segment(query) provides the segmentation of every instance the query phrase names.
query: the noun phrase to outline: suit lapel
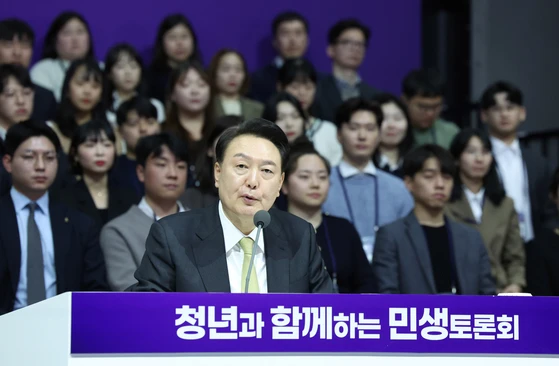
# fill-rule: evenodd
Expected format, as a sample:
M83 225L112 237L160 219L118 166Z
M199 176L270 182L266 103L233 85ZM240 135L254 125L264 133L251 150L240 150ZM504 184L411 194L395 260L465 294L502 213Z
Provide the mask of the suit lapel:
M466 280L468 276L468 269L466 264L469 263L468 256L469 258L470 248L469 243L466 238L457 235L458 230L455 228L458 224L452 221L445 218L448 228L451 232L452 242L454 253L454 260L456 267L456 271L458 279L458 283L460 284L462 292L468 292L465 288L468 283Z
M287 242L283 236L282 231L277 221L272 216L272 220L268 228L263 229L264 233L266 264L268 292L271 293L288 293L290 279L289 275L290 271L290 253ZM269 214L274 215L274 209L271 209Z
M436 293L437 292L431 263L427 241L426 241L424 232L412 211L405 220L406 228L406 233L410 242L416 253L417 260L418 260L432 293Z
M21 256L21 247L19 231L15 209L13 202L9 194L8 194L3 198L0 210L2 219L2 226L8 229L4 230L0 230L0 235L2 235L2 241L4 244L4 249L6 253L12 288L14 295L17 291L20 276Z
M67 254L72 244L72 225L70 220L72 220L64 206L56 204L53 200L49 200L49 210L54 248L54 256L56 275L57 293L61 293L65 292L66 285L65 280L65 267Z
M449 208L452 214L458 219L462 221L471 225L476 225L477 223L475 219L468 200L463 192L460 199L452 203Z
M490 200L486 198L484 202L483 210L482 215L482 220L478 227L480 233L483 238L489 238L494 236L495 228L499 226L503 216L501 214L496 207ZM484 243L488 249L491 244L491 242ZM491 218L487 219L483 220L483 218Z
M201 241L192 244L193 251L197 267L205 288L206 292L231 292L227 264L224 239L218 211L218 204L213 205L204 209L204 213L196 234Z

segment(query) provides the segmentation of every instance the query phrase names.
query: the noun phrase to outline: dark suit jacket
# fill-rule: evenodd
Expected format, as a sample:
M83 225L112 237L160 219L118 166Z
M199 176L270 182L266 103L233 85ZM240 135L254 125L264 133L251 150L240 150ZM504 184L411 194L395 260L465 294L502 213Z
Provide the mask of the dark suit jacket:
M134 276L139 282L128 290L135 291L185 292L230 292L230 283L228 274L224 238L218 211L218 203L209 207L168 216L153 224L146 242L146 252L138 269ZM265 249L268 293L331 293L333 288L316 243L314 229L311 224L288 213L272 208L269 212L271 216L271 224L263 230Z
M428 245L422 228L413 211L409 215L379 229L376 238L373 259L373 269L380 293L423 294L437 294ZM489 258L480 234L475 230L451 220L447 220L453 240L456 268L461 293L467 295L492 294L496 292L495 285L491 273Z
M333 75L330 74L323 77L318 80L314 105L312 107L312 115L321 119L329 121L335 121L335 115L338 108L343 102L342 98ZM369 99L373 98L378 92L378 90L370 86L364 82L361 82L358 87L362 98Z
M250 82L250 90L248 94L249 98L259 101L263 103L266 103L270 97L274 95L277 91L277 81L278 69L275 64L276 63L271 63L263 68L258 70L251 75Z
M49 208L53 239L56 273L56 285L58 294L70 291L105 291L109 289L106 279L106 273L104 260L99 243L99 231L91 219L80 213L50 199ZM10 194L0 198L0 220L0 315L12 311L20 276L21 253L20 240L15 209Z
M543 228L535 243L537 250L535 250L536 257L535 262L540 271L536 271L534 285L529 289L533 295L544 296L559 296L559 224L549 228Z
M57 107L57 103L53 93L49 90L45 88L35 84L34 95L34 103L32 115L31 117L35 120L42 122L46 122L55 118Z

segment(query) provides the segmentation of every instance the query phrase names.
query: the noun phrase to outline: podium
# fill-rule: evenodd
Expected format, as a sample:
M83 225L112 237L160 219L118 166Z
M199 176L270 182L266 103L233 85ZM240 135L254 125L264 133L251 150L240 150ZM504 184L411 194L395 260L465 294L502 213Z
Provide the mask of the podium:
M270 366L391 365L459 366L473 363L511 366L532 364L543 365L559 365L559 298L394 295L226 294L180 293L66 293L22 309L0 316L0 366L54 365L105 366L120 365L149 366L184 365Z

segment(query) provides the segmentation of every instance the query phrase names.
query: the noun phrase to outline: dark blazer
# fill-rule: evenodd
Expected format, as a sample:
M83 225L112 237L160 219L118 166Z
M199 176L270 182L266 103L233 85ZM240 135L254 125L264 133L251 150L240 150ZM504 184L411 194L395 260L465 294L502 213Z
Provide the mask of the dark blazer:
M409 215L379 229L376 238L373 257L373 270L380 293L423 294L436 294L436 288L429 251L424 232L413 211ZM449 219L447 220L453 241L457 276L461 293L465 295L495 294L496 290L492 276L489 258L480 234L475 230Z
M49 208L53 239L56 274L56 285L58 294L70 291L105 291L110 290L107 283L104 260L99 243L99 230L87 216L51 199L49 203ZM0 315L12 311L20 276L21 253L19 232L14 205L10 195L0 198L0 220Z
M535 243L537 249L535 252L537 256L535 262L539 270L535 275L534 285L530 289L533 295L546 296L559 296L559 225L555 225L554 227L542 229Z
M331 73L319 79L317 85L314 105L312 107L313 116L329 121L335 121L335 115L338 108L343 102L340 92L336 84L335 78ZM373 98L379 91L362 81L358 86L362 98L369 99Z
M275 63L271 63L266 66L256 71L251 75L250 82L250 90L248 94L249 98L259 101L263 103L266 103L270 97L274 95L277 91L277 81L278 69Z
M57 107L57 103L53 93L49 90L45 88L38 85L34 85L34 103L32 115L31 117L35 120L42 122L46 122L54 119L56 114Z
M158 68L151 66L147 69L146 77L148 88L148 97L157 99L165 105L165 95L167 86L172 70L169 66L166 65L162 68Z
M168 216L154 223L146 242L146 252L138 269L134 276L139 282L128 290L135 291L185 292L231 292L227 266L224 238L218 211L218 203L209 207ZM268 293L332 293L333 287L316 244L314 229L311 224L288 213L272 208L269 212L271 216L271 223L264 231Z

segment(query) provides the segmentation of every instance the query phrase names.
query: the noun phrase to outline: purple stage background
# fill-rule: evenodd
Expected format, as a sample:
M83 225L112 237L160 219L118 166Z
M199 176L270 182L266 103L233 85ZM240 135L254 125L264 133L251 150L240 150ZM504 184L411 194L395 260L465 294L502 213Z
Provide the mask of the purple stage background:
M224 47L236 48L245 55L251 70L266 64L275 56L271 44L271 21L278 12L291 9L298 11L309 19L311 42L307 56L320 71L328 71L331 63L325 53L327 31L334 22L344 17L356 17L371 28L372 34L366 58L361 70L363 79L381 89L399 94L401 79L410 69L421 66L421 0L306 0L286 0L278 1L242 0L238 1L208 0L195 2L174 0L163 0L156 3L127 0L79 2L68 0L37 1L20 0L16 1L2 1L0 5L0 18L19 17L29 22L34 29L38 40L35 55L36 59L42 46L42 41L50 23L57 14L64 10L75 10L85 15L91 25L97 58L103 59L109 47L115 43L124 41L132 43L147 57L154 41L158 24L165 15L175 12L182 12L192 21L198 35L204 60L207 64L217 49Z

